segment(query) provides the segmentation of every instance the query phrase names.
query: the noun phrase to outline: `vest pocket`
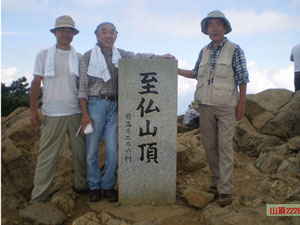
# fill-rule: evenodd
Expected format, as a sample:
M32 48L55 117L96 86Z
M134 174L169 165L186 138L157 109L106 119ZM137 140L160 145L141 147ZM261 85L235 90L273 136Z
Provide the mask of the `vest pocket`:
M200 63L198 70L198 75L197 76L199 77L203 77L205 74L206 69L205 65L201 65Z
M197 87L196 85L196 90L194 96L195 100L199 102L200 102L202 97L202 100L205 95L205 91L204 84L205 80L204 78L199 80L198 79Z
M214 71L215 77L223 78L227 78L229 76L230 72L230 65L226 64L217 64L215 68L215 73Z
M233 96L233 86L231 85L220 83L213 83L213 89L211 93L212 97L211 99L213 104L222 105L228 105L231 103Z

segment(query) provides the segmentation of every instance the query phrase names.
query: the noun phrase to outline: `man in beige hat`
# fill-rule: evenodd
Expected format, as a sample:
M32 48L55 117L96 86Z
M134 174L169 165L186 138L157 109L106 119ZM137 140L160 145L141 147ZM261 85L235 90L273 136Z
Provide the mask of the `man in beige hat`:
M200 51L199 57L193 70L188 70L178 69L178 74L188 78L196 78L198 81L195 94L195 99L199 105L201 135L205 149L209 166L212 173L211 181L212 185L209 187L208 192L213 193L218 197L217 201L222 207L232 203L232 192L233 188L232 181L232 177L234 164L233 143L232 143L236 122L236 120L240 120L243 116L245 111L246 91L246 86L249 81L247 68L244 53L239 46L229 41L224 35L232 31L231 25L222 12L216 10L209 13L208 16L201 21L201 28L203 33L209 36L212 41Z
M79 63L81 54L76 52L74 48L70 45L74 36L80 32L75 27L73 19L69 16L61 16L56 19L55 27L50 30L56 38L56 44L47 49L41 50L37 55L33 72L34 78L31 85L30 98L30 118L34 127L41 125L42 132L40 143L40 149L37 161L34 180L34 187L32 193L31 203L45 202L49 196L49 190L55 175L60 151L66 135L68 135L69 145L73 156L75 175L75 180L73 190L78 193L87 192L88 188L86 177L86 167L85 144L84 135L80 133L76 135L78 129L81 123L81 109L77 95L78 91ZM41 85L43 81L43 91L42 122L37 110L37 101Z

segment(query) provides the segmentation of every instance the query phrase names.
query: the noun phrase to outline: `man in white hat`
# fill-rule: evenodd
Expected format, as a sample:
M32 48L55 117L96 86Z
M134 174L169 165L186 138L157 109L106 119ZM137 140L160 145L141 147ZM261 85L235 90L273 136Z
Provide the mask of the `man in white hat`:
M77 97L78 90L79 66L79 61L81 54L76 52L74 48L70 45L74 36L80 32L75 27L73 19L69 16L61 16L56 19L55 27L50 30L56 38L56 44L47 49L41 50L37 55L35 62L33 74L34 78L31 85L30 98L30 118L34 127L41 125L42 132L40 143L40 149L37 161L34 180L34 187L32 192L31 203L45 202L49 196L49 190L55 175L60 151L66 135L68 135L69 145L74 160L75 180L73 190L78 193L87 192L88 188L86 176L86 164L85 145L84 134L75 135L81 123L81 110L79 101ZM37 102L42 81L43 85L42 114L42 121L37 110Z
M118 139L117 135L118 129L118 113L117 109L118 103L118 63L120 58L154 58L175 59L171 54L160 55L135 53L122 50L114 46L118 33L114 24L109 22L105 22L98 25L95 31L97 42L93 49L86 52L81 59L80 68L80 82L78 98L80 98L82 110L82 128L84 131L87 124L91 124L94 128L94 132L86 135L87 172L87 176L90 190L89 197L90 202L100 201L102 192L104 197L107 201L113 202L118 201L118 192L114 189L117 179L116 172L118 161L118 151L117 153ZM99 169L98 160L98 154L100 143L102 136L104 137L106 146L106 154L105 167L103 176Z
M202 138L208 160L208 164L212 173L211 181L212 185L209 187L208 191L218 197L217 201L222 207L232 203L232 192L233 188L232 181L232 177L234 164L233 143L233 138L236 122L236 120L240 120L243 116L245 111L246 91L246 86L249 81L244 53L239 46L229 41L225 36L232 30L229 22L221 11L216 10L209 13L208 16L201 21L201 28L203 33L209 36L212 41L200 51L199 57L193 70L188 70L178 69L178 74L188 78L196 78L198 81L195 95L195 99L199 105L200 120L200 126Z

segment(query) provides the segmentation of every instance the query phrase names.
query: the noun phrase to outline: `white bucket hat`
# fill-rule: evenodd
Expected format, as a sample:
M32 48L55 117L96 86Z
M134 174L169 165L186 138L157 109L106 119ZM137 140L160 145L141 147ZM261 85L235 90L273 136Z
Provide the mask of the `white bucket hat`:
M74 30L74 35L78 34L79 32L80 31L75 28L75 23L71 16L66 15L59 17L56 20L55 24L55 28L49 30L53 33L53 31L54 31L59 28L70 28Z
M202 20L201 23L201 30L204 34L208 35L207 30L207 23L209 19L219 19L223 20L226 26L226 30L225 34L227 34L231 32L232 30L230 23L225 17L225 16L222 12L218 10L211 11L213 12L208 13L207 17Z

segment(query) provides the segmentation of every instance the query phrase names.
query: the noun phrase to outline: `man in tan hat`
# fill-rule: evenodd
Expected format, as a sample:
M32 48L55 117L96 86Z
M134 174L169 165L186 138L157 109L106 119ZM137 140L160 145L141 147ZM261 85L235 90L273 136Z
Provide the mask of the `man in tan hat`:
M75 26L73 19L69 16L62 16L56 19L55 27L50 30L56 38L56 44L47 49L41 50L37 55L34 68L34 78L31 85L30 98L30 118L34 127L41 125L42 132L40 143L40 149L37 161L34 180L34 187L32 194L31 203L45 202L49 196L49 190L55 175L60 151L66 135L68 134L69 145L73 156L75 175L75 180L73 190L78 193L87 192L88 188L86 177L86 163L84 135L80 133L76 135L77 130L80 126L81 116L81 110L78 98L77 99L79 70L79 61L81 54L77 53L74 48L70 45L74 36L79 33ZM43 81L43 91L42 122L37 110L37 101L41 85Z
M243 116L245 111L246 91L246 86L249 81L247 68L244 53L238 45L231 42L224 36L232 30L229 22L221 11L216 10L209 13L208 16L201 21L201 28L203 33L209 36L212 41L200 51L199 57L193 70L188 70L178 69L178 74L188 78L196 78L198 81L195 94L195 99L199 105L201 135L205 149L209 166L212 173L211 181L212 185L209 187L208 192L213 193L218 197L217 201L222 207L232 203L232 192L233 188L232 181L232 177L234 164L233 143L232 143L236 122L236 120L240 120Z

